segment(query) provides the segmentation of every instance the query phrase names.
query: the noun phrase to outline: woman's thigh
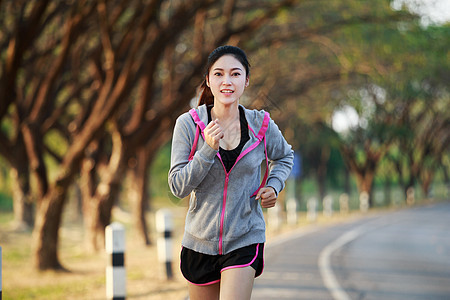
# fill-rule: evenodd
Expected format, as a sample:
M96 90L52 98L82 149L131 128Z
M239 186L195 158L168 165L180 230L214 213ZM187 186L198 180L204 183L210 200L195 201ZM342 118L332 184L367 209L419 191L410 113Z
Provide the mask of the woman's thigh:
M191 283L188 283L189 297L190 300L217 300L219 299L220 287L220 282L219 282L209 285L201 286L195 285Z
M220 292L220 300L248 300L250 299L254 281L255 274L255 270L250 266L246 267L240 268L234 268L226 270L221 273Z

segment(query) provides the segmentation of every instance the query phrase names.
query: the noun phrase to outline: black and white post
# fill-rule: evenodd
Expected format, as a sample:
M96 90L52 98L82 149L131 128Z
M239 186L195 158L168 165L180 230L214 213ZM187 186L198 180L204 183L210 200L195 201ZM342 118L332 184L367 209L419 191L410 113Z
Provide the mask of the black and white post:
M169 280L173 278L172 265L172 243L173 245L172 236L173 226L172 215L171 211L167 209L161 209L156 212L156 229L158 233L157 242L157 247L158 259L160 263L162 263L165 269L166 278Z
M106 227L105 234L106 253L108 253L109 261L106 267L106 295L108 300L121 300L126 298L126 272L124 264L125 242L125 230L122 224L115 222Z

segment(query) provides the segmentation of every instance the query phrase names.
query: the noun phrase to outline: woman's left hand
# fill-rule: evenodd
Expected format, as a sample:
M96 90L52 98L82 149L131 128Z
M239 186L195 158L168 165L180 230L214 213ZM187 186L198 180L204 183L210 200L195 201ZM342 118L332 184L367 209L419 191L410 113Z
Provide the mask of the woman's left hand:
M275 206L277 200L277 196L273 187L264 187L259 190L259 191L256 196L255 200L257 200L261 199L261 206L264 208L270 208Z

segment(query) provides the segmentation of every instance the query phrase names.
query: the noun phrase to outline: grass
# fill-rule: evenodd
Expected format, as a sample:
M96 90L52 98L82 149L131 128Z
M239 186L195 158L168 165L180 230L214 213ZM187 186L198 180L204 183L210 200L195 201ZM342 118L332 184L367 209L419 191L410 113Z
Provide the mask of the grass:
M40 272L33 269L31 259L31 246L32 237L31 232L14 232L9 225L12 218L12 212L1 212L0 235L0 246L2 247L3 299L37 299L56 300L87 299L91 300L105 299L106 295L106 268L108 257L103 251L95 254L90 254L84 251L82 222L71 216L65 216L65 221L60 231L60 241L59 254L61 262L70 272L56 272L52 271ZM127 274L127 299L184 299L187 294L186 284L177 267L178 262L174 260L173 269L175 278L171 281L166 281L164 274L164 268L157 260L156 246L144 246L131 227L130 219L117 220L126 224L126 245L125 262ZM184 207L176 209L176 225L183 221ZM178 256L180 240L176 240L174 244L174 257ZM181 233L179 229L175 234L178 239ZM152 220L154 215L150 214L148 219ZM122 211L121 218L126 217ZM71 207L67 207L67 211L71 211Z
M37 285L23 288L13 291L5 291L4 296L13 299L23 300L34 299L47 299L51 300L68 299L76 299L70 295L85 295L89 293L89 290L96 289L100 286L102 286L104 281L103 279L94 281L87 281L83 279L78 280L74 279L69 282L60 283L59 280L55 280L52 284L42 285L44 286ZM54 276L47 276L42 276L42 280L46 280L53 281ZM83 296L79 299L83 299Z

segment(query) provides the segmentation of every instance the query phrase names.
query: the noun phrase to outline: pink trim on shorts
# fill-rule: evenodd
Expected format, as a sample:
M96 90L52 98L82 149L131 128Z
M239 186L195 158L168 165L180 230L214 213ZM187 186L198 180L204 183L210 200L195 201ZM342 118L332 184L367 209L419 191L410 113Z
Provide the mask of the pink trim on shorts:
M185 274L182 274L186 281L196 286L205 286L214 284L220 282L220 279L213 281L201 284L197 284L190 281L183 275ZM181 268L181 257L180 259L180 270ZM182 246L181 248L183 249L184 247Z
M254 257L251 261L250 263L242 265L231 266L223 268L220 272L222 273L224 271L230 269L237 268L241 268L250 266L256 259L258 257L259 247L259 242L256 246L256 253Z
M216 280L211 282L200 284L198 284L191 282L185 278L190 284L197 286L206 286L211 285L217 283L221 281L221 279Z
M236 268L241 268L250 266L256 259L258 257L259 249L259 242L256 247L256 254L255 256L250 263L242 265L230 266L222 269L220 272L221 273L226 270ZM211 285L217 283L221 281L221 279L216 280L209 282L200 284L194 283L190 281L183 275L183 276L187 282L188 281L191 285L192 284L196 286L206 286ZM257 276L255 277L259 277L263 272L264 268L264 256L263 259L263 266L260 274ZM180 260L180 269L181 267L181 258ZM184 248L182 245L182 249Z

